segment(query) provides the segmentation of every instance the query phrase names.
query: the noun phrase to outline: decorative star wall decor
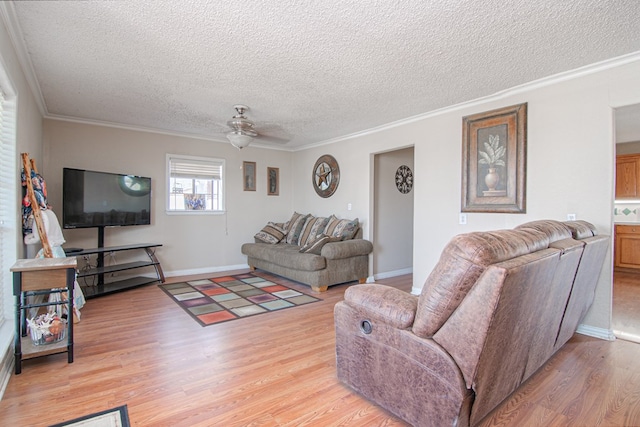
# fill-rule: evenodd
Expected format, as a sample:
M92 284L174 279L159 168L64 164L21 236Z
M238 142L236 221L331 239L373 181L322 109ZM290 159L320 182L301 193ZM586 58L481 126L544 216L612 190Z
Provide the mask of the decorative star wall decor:
M325 198L330 197L336 190L339 184L340 172L338 164L334 157L330 155L322 155L316 162L312 171L312 181L314 189L319 196Z

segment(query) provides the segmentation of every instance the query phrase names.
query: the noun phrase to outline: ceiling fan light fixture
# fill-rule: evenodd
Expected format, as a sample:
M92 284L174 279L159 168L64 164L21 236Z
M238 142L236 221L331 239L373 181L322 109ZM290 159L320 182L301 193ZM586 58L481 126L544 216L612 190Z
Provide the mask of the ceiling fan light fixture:
M253 141L253 137L238 131L233 131L235 132L230 132L226 134L227 138L233 146L239 149L245 148L245 147L249 146L252 141Z

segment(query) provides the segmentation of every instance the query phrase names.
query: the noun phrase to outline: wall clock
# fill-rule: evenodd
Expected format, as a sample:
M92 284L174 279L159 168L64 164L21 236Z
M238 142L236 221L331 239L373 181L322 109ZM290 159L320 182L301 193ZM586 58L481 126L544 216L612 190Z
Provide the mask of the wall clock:
M312 172L312 181L314 189L319 196L325 198L330 197L336 190L339 184L340 172L338 164L334 157L330 155L324 155L319 157L314 166Z
M401 193L406 194L410 192L412 188L413 184L413 176L412 171L407 165L402 165L396 170L395 180L397 188Z

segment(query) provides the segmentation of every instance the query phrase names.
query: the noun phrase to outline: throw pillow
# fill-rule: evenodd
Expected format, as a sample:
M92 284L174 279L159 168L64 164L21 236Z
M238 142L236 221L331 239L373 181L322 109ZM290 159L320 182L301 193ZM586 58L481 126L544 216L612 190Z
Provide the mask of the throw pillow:
M359 221L358 217L353 220L344 219L340 220L332 216L326 228L325 229L324 234L336 237L340 237L341 240L348 240L352 239L355 235L359 227Z
M299 238L297 245L300 246L304 246L309 243L316 239L323 231L325 229L328 222L329 218L320 217L316 217L310 216L305 223Z
M326 243L339 241L341 238L325 235L327 234L321 234L315 239L305 245L300 249L300 253L310 253L320 255L322 248Z
M257 233L254 237L256 241L272 244L276 244L280 242L284 237L286 235L286 231L280 226L270 221L261 231Z
M286 243L296 245L298 245L300 235L306 221L310 216L309 214L305 215L299 214L294 213L294 215L290 221L288 227L286 239Z
M289 231L291 226L302 216L304 216L304 214L301 214L297 212L294 212L290 219L284 224L284 228L287 232Z

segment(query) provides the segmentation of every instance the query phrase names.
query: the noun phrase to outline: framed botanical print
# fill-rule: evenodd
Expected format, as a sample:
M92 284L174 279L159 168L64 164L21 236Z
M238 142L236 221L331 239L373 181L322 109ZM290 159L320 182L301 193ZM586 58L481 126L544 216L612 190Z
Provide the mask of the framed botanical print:
M526 185L527 103L508 107L470 116L463 117L462 205L461 212L526 213L525 189Z
M243 191L256 191L256 162L243 161Z

